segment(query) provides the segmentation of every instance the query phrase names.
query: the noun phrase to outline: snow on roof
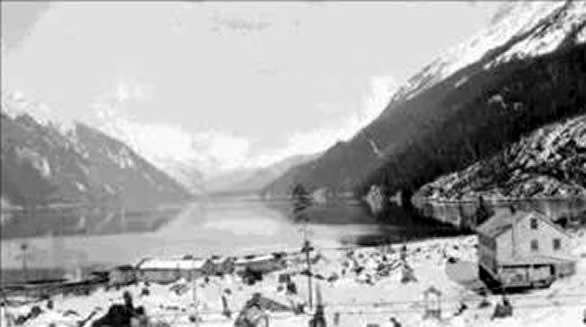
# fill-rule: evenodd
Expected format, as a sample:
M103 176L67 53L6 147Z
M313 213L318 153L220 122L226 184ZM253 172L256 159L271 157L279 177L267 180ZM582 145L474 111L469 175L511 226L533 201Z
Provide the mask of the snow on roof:
M561 233L566 235L565 231L555 224L545 215L537 211L531 211L504 209L497 209L492 217L486 221L477 228L477 233L493 238L512 228L512 222L517 222L529 216L540 219L542 221L548 224Z
M138 269L144 270L145 269L178 269L182 270L197 269L201 269L209 260L200 258L186 259L166 259L152 258L150 259L146 259L138 265Z
M512 227L512 223L513 219L518 219L518 216L521 215L521 211L514 214L508 211L499 211L494 213L496 214L490 218L482 224L477 228L478 233L485 235L489 237L495 237L499 235L507 230Z
M512 222L522 219L528 215L532 214L533 215L540 216L540 214L536 212L530 212L518 210L513 211L508 209L499 209L495 210L495 214L477 228L477 232L481 234L485 235L489 237L495 237L501 234L512 227Z
M275 260L275 259L274 255L270 254L266 255L258 256L248 256L239 258L234 262L237 264L243 264L256 262L271 261Z

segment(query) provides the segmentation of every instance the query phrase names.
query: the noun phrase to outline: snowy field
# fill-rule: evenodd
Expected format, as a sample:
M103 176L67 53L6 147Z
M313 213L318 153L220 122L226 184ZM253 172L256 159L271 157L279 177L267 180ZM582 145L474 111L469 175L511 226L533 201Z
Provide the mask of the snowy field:
M551 287L519 294L507 294L513 308L513 317L491 320L496 304L501 301L501 295L481 295L482 284L477 280L476 249L476 237L472 236L421 241L407 244L407 265L411 268L413 279L402 283L403 265L400 259L400 244L391 248L373 247L344 250L318 249L312 270L317 276L313 280L314 289L319 288L328 326L364 327L368 325L393 326L389 319L393 317L404 326L583 326L582 320L586 304L586 237L583 231L574 235L574 254L578 259L576 275L555 282ZM26 322L23 326L78 326L78 322L96 311L93 319L104 315L112 303L122 303L122 291L128 291L132 294L135 306L143 306L151 322L165 322L168 326L196 325L188 319L195 312L193 288L190 282L179 281L171 285L134 285L118 290L99 290L88 296L53 297L54 309L47 309L46 301L18 306L12 305L3 308L1 326L10 326L7 317L27 314L35 304L43 310L39 316ZM298 289L297 295L286 294L286 287L277 280L281 272L265 275L262 281L251 286L244 284L237 276L213 277L207 282L198 279L196 290L197 309L202 319L198 326L233 326L235 316L252 294L258 292L266 297L286 305L305 303L307 299L307 276L298 273L306 267L302 258L289 257L287 269ZM269 313L271 327L307 326L312 315L308 313L296 315L288 312ZM440 290L441 320L423 318L425 310L424 291L431 286ZM231 319L222 315L221 295L226 289L230 290L228 305L233 314ZM140 295L146 287L150 295Z

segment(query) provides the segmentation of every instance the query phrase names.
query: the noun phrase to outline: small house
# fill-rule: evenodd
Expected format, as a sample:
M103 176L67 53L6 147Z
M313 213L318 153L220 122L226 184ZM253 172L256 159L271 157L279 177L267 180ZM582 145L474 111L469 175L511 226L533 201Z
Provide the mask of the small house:
M569 253L570 237L559 227L541 213L516 210L512 208L497 210L493 216L477 228L478 237L479 277L489 285L493 284L505 287L530 287L548 285L557 278L575 273L575 262Z
M210 276L213 272L213 264L209 259L205 259L188 257L176 258L165 259L151 258L141 261L137 266L137 276L138 280L159 283L170 283L182 278L189 280L205 276Z
M224 257L215 255L210 258L210 260L213 266L213 274L217 275L221 275L232 274L235 270L235 265L234 263L235 259L231 257Z
M117 266L113 268L108 271L108 284L111 286L122 286L131 284L137 281L136 271L134 267L130 265L120 265L122 266Z

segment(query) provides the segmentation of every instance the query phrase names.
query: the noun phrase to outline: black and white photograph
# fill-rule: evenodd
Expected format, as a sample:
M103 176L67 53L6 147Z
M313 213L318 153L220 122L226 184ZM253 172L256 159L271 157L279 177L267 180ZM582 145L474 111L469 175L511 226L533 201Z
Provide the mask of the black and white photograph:
M1 0L0 327L581 327L586 327L586 0L384 0L234 1Z

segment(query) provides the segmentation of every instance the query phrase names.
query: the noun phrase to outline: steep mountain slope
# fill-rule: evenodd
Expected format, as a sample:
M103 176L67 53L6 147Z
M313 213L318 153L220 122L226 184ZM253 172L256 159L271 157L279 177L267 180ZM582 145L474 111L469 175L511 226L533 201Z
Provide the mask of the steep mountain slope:
M433 182L425 185L416 193L416 197L445 200L476 199L480 196L493 199L514 198L558 197L586 197L586 115L581 115L575 118L546 126L537 130L491 158L477 162L464 170L444 176Z
M107 109L99 111L95 127L105 134L123 142L127 145L136 153L147 160L160 170L164 172L192 193L200 195L203 191L203 175L199 169L200 165L197 149L191 144L191 140L186 140L183 134L179 131L169 130L156 125L140 123L119 115L115 110Z
M287 191L291 181L304 184L309 188L325 186L341 191L365 192L370 185L384 183L390 193L403 189L407 195L438 176L461 169L478 160L490 156L534 129L584 111L586 71L584 54L585 48L586 2L519 2L505 5L489 27L470 41L448 51L410 79L393 97L383 113L348 142L336 144L320 158L297 169L288 179L277 180L268 191L273 194ZM377 145L378 151L372 147L373 142Z
M132 208L143 208L165 202L184 200L190 197L187 191L120 142L88 126L78 123L66 128L49 121L37 120L32 116L17 102L7 94L3 93L1 119L1 166L2 199L15 205L77 204L81 202L102 203L112 203Z

